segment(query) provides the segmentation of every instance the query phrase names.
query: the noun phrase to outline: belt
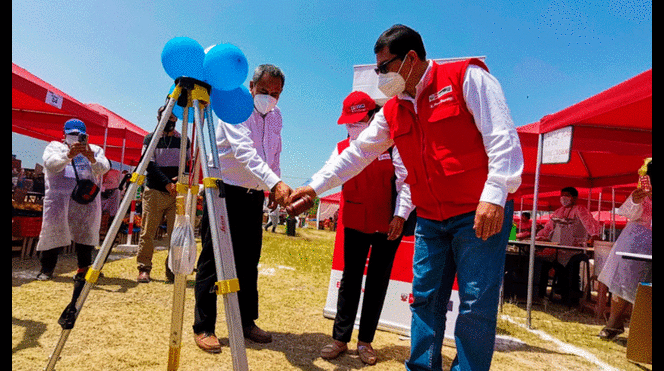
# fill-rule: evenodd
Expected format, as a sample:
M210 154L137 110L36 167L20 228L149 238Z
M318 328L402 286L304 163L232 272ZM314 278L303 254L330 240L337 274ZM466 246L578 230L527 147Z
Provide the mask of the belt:
M258 194L262 194L263 191L249 188L244 188L246 187L232 185L224 183L225 188L228 189L232 189L236 192L240 193L240 192L252 195Z

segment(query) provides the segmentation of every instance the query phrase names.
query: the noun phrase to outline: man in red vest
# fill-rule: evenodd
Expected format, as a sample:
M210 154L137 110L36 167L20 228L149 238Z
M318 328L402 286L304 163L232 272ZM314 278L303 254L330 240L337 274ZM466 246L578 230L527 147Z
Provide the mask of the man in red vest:
M401 240L404 223L414 208L411 201L409 186L404 183L407 173L396 148L391 148L380 155L358 174L344 183L342 190L342 223L344 227L344 268L338 293L337 308L333 329L333 342L323 347L320 355L325 359L333 359L348 349L347 344L351 339L362 290L362 281L370 250L359 329L357 348L360 359L367 364L376 364L377 356L371 345L380 317L396 252ZM349 137L339 143L326 163L331 165L368 125L378 108L372 98L364 92L356 91L349 94L343 103L343 109L337 124L345 124ZM321 174L333 174L334 170L323 167Z
M407 370L442 370L441 352L447 306L456 274L459 288L459 312L455 326L456 355L451 370L489 370L493 353L499 292L504 272L505 250L512 222L513 202L505 200L520 186L523 161L521 146L500 85L481 60L473 59L441 64L428 60L421 37L417 32L403 25L395 25L381 34L374 47L380 91L391 98L362 133L339 157L332 166L335 175L327 177L314 177L308 186L297 188L288 201L293 201L307 194L311 197L336 186L355 175L356 169L367 165L393 144L398 149L408 173L406 183L410 185L413 203L416 207L417 223L413 262L413 291L410 358L406 363Z

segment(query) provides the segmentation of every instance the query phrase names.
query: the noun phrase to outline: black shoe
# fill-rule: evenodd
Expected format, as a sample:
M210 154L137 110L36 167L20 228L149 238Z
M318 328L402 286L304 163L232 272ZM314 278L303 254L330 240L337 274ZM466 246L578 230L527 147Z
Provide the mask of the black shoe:
M272 340L272 335L269 333L261 329L255 325L251 325L243 328L243 333L245 338L253 341L257 343L270 343Z

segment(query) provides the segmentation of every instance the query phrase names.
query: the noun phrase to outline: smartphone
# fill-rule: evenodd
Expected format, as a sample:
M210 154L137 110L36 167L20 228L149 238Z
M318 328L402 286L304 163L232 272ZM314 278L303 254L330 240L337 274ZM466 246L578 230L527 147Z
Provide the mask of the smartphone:
M85 133L80 133L78 136L78 142L82 144L87 144L88 139L88 135Z

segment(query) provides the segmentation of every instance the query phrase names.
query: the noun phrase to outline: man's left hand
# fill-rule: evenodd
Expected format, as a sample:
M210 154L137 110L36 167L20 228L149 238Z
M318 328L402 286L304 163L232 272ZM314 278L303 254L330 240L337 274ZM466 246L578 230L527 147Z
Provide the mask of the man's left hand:
M501 231L504 218L504 208L501 206L486 202L480 201L477 208L475 216L473 229L475 230L477 237L485 240Z

